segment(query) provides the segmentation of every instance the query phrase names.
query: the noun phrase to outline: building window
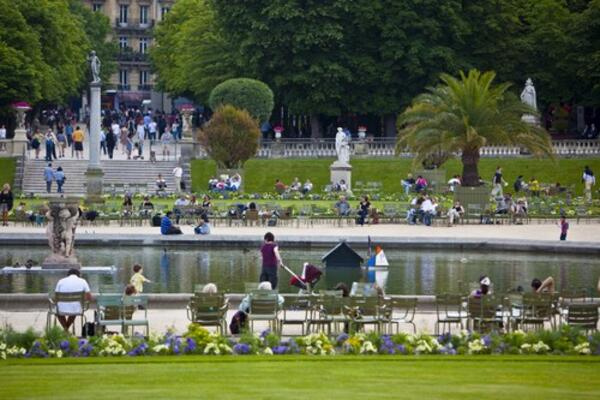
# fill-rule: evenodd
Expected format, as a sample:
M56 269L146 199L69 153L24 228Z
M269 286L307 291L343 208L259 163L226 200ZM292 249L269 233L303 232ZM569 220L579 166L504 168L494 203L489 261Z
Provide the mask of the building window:
M127 24L128 20L128 5L122 4L121 3L119 10L119 23L122 24Z
M93 12L101 12L102 10L102 4L100 3L94 3L93 2L92 7Z
M125 86L128 85L128 71L126 70L119 70L119 83L121 86Z
M161 10L161 20L165 20L164 19L170 10L170 8L168 7L162 7Z
M139 53L143 54L147 53L148 47L149 38L140 38L139 41Z
M148 75L149 77L148 71L140 71L139 74L139 84L140 86L149 84L148 83Z
M128 47L128 38L124 36L120 36L122 37L119 37L119 48L122 50L126 50Z
M140 8L140 25L147 25L148 23L148 15L149 7L145 5L141 5Z

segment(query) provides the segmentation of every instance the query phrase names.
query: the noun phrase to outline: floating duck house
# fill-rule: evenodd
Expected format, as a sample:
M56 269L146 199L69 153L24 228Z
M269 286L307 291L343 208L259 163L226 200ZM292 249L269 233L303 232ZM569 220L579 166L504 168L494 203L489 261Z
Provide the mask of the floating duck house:
M326 268L360 268L364 261L364 259L358 254L344 241L342 241L335 246L335 247L322 257L322 262L325 264Z

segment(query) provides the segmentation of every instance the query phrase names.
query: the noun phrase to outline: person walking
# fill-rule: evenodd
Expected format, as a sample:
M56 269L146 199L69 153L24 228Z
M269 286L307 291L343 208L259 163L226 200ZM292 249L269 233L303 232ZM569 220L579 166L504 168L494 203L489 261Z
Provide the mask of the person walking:
M53 183L54 177L54 172L51 163L47 163L49 164L44 168L44 179L46 183L46 187L47 193L51 193L52 181Z
M41 151L41 145L44 138L44 136L38 131L36 131L33 136L31 140L31 147L34 149L35 153L35 158L38 159Z
M582 181L584 184L584 189L586 200L589 203L593 202L592 201L592 188L595 184L595 177L593 172L587 164L584 168L583 176L582 177Z
M74 131L72 136L75 154L76 158L78 159L83 158L83 144L85 136L84 132L81 130L80 126L77 126L75 131Z
M144 159L143 155L143 151L144 141L146 137L146 129L143 123L139 123L137 126L137 130L136 131L137 135L137 139L136 143L138 144L138 153L139 157L138 158Z
M67 146L67 138L63 130L59 130L56 137L57 138L59 153L59 157L64 159L65 155L65 149Z
M569 223L567 221L565 216L564 215L560 217L560 219L559 226L561 231L560 238L561 241L565 241L566 240L569 227Z
M175 189L176 193L180 193L181 191L181 183L183 172L183 170L180 165L178 165L173 169L172 173L174 177L175 181Z
M57 184L57 192L59 193L63 193L62 187L63 187L65 180L66 182L66 177L62 168L62 167L59 166L54 174L54 178Z
M9 184L5 183L1 192L0 193L0 211L2 214L2 226L8 226L8 214L13 207L13 195Z
M503 178L502 171L502 169L499 165L496 170L492 180L493 188L491 194L491 195L495 197L499 197L503 196L503 186L507 185L507 184Z
M106 142L107 138L107 132L105 128L102 128L100 132L100 149L104 155L107 155L107 146Z
M260 250L262 258L262 267L259 282L270 281L273 290L277 289L278 279L277 268L283 265L278 246L275 241L274 233L268 232L264 235L264 242L261 247Z
M45 160L47 161L51 161L56 158L56 153L55 149L56 139L52 131L53 130L48 130L44 138L45 142L45 149L46 153Z
M117 135L115 135L113 131L109 130L107 133L106 138L106 146L109 158L110 160L111 158L112 161L114 152L117 142Z

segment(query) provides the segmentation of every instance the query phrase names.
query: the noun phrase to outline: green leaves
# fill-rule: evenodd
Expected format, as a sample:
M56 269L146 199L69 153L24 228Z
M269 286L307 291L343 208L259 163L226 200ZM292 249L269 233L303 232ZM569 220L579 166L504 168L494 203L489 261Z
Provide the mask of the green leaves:
M212 109L216 109L222 105L227 104L232 105L237 108L247 110L260 123L269 120L274 106L273 93L269 87L262 82L256 80L244 78L237 78L228 80L216 86L211 92L209 100L209 104Z

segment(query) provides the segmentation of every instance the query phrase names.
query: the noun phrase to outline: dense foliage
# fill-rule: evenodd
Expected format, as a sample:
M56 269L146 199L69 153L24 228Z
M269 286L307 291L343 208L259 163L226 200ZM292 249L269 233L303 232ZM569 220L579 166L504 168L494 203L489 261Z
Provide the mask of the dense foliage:
M430 89L428 93L418 96L413 103L399 118L398 150L401 151L406 144L415 155L415 162L419 162L438 152L449 154L460 153L463 166L462 181L464 186L478 186L480 177L478 169L480 150L483 146L506 145L522 146L536 155L552 156L552 145L548 133L539 127L522 120L522 115L527 114L535 115L536 111L524 104L513 94L508 92L509 84L494 85L495 72L482 73L472 69L467 75L461 72L458 79L446 74L441 75L442 84Z
M191 93L202 101L217 83L233 76L246 76L264 81L274 90L277 103L287 106L291 113L337 115L344 113L370 113L384 116L390 121L409 104L411 99L437 80L440 73L472 69L497 71L499 82L514 82L517 91L530 76L537 87L542 108L563 99L597 104L600 98L596 68L600 42L598 35L599 0L499 0L492 2L473 0L351 0L305 1L181 0L176 3L170 16L157 30L157 46L153 58L163 84L176 93Z
M410 334L380 335L376 333L341 334L333 339L322 333L315 333L286 340L268 330L260 334L244 333L236 340L214 333L210 333L200 325L190 324L187 331L181 336L169 331L163 335L154 334L147 338L140 335L129 337L121 335L106 335L80 339L69 334L58 328L51 329L41 336L30 329L23 333L18 333L9 328L0 331L0 359L15 358L51 358L99 356L103 357L200 354L205 355L269 355L300 354L322 356L341 354L425 355L432 354L452 355L461 354L477 355L486 354L511 354L600 355L600 334L586 335L579 331L566 326L557 331L543 331L532 333L517 331L504 334L493 333L483 334L464 331L457 334L444 334L436 337L424 334Z
M262 82L256 80L244 78L237 78L225 81L216 86L210 93L209 102L210 107L215 110L224 105L231 105L239 109L245 110L260 122L268 121L271 115L274 105L273 93L269 87Z
M201 132L200 138L209 155L220 167L229 168L238 168L242 166L244 162L255 155L257 150L260 136L260 132L257 121L245 110L240 110L230 105L224 105L217 109L210 121L204 126Z

